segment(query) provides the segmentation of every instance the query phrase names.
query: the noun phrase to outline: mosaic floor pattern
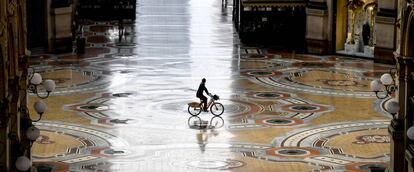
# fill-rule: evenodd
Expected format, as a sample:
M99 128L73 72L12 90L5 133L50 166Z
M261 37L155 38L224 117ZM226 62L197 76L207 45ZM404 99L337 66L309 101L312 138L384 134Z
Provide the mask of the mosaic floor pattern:
M119 32L117 22L105 22L85 21L83 34L87 42L86 53L82 55L70 54L42 54L31 59L31 65L47 79L54 79L57 84L56 91L47 100L48 108L42 120L34 124L41 129L41 136L33 145L34 166L51 166L54 172L73 171L157 171L284 171L288 172L345 171L368 171L372 167L384 168L388 166L390 140L387 129L391 116L386 114L383 108L387 99L378 101L369 89L369 82L391 67L366 60L336 56L318 56L245 45L240 43L233 28L231 2L224 7L220 1L164 0L138 0L137 21L126 23L123 31ZM187 103L200 101L194 96L202 77L206 78L209 91L220 96L219 102L225 106L224 114L219 117L203 112L197 117L190 116L187 111ZM32 95L28 100L32 102L38 99Z

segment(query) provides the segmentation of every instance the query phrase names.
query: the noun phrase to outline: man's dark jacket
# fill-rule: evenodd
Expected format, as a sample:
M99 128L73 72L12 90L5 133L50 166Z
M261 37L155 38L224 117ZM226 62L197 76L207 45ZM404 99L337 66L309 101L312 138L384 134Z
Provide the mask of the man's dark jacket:
M203 96L203 91L206 91L207 94L209 94L208 90L206 89L208 88L206 88L204 83L201 83L197 91L197 92L196 96L199 97Z

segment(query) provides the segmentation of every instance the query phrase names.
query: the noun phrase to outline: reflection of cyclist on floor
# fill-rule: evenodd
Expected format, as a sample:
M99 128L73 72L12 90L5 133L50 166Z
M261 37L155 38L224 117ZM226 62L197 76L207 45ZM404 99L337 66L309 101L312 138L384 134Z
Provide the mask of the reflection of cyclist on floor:
M201 129L199 133L196 134L197 143L199 144L199 149L200 147L201 152L205 152L205 149L208 142L208 139L212 137L216 136L220 133L217 130L211 129L209 133L207 129Z
M206 79L204 78L203 78L201 83L200 84L199 88L198 88L196 96L201 99L203 104L204 104L204 108L203 108L205 112L208 112L208 107L207 102L208 104L207 100L208 100L206 96L203 95L204 90L208 95L210 94L205 86Z

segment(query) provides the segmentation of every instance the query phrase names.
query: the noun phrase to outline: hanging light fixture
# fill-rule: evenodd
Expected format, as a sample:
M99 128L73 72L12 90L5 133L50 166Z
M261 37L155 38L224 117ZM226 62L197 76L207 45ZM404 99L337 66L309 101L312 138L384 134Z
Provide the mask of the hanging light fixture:
M397 88L394 76L396 75L397 71L395 68L391 68L388 73L384 73L380 78L381 79L376 79L370 82L371 89L375 94L378 99L384 99L388 97L391 97L392 93L393 95L397 89ZM394 99L388 100L385 104L385 111L386 111L391 114L394 119L395 115L398 113L400 106L399 108L399 103L396 99L392 98ZM386 89L381 89L384 88Z
M56 87L56 85L54 81L49 79L43 81L42 77L39 73L35 72L35 68L28 68L33 70L31 76L29 73L29 83L28 88L29 92L36 94L38 98L44 99L49 97L50 93L54 91ZM41 120L42 116L45 111L47 107L45 103L43 101L39 100L35 102L33 106L39 117L38 119L32 121L36 122L40 120ZM38 88L41 83L44 89L45 89L47 93L46 96L41 96L38 91ZM27 107L20 107L20 112L24 114L30 118L30 115L28 110Z
M385 110L389 113L394 117L398 112L400 107L399 106L398 100L397 102L395 99L392 99L388 101L385 104Z
M414 140L414 126L411 126L407 131L407 136L410 140Z
M40 131L37 127L33 126L29 127L26 131L26 137L33 142L34 141L38 140L37 139L40 135Z
M16 169L20 171L25 171L29 170L29 169L32 165L32 163L30 159L25 156L22 156L18 157L15 163Z

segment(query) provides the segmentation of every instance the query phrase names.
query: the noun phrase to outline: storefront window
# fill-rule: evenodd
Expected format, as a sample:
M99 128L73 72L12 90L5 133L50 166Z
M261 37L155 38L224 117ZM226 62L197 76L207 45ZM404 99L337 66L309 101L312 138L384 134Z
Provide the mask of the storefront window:
M377 0L340 0L338 4L337 11L337 34L343 34L338 36L337 37L337 53L351 55L359 56L368 57L372 58L374 54L375 40L375 19L377 12Z

